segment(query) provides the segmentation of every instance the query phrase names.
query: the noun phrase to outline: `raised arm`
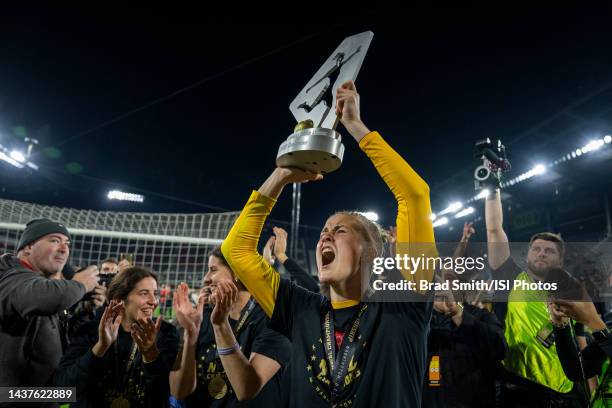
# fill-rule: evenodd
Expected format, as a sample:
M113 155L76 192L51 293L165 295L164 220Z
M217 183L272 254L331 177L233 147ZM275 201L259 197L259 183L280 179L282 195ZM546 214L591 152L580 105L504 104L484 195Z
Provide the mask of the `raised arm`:
M62 312L63 310L68 309L75 304L83 297L87 290L91 290L94 287L87 288L82 284L76 281L48 279L30 271L16 270L4 278L3 289L8 296L8 303L12 305L11 308L17 312L20 316L24 317L32 315L51 315Z
M352 81L347 81L338 91L338 103L337 110L344 126L359 144L360 148L366 153L395 197L398 208L396 224L397 228L397 250L399 255L406 253L410 255L420 256L424 251L426 255L434 256L435 250L433 243L435 242L432 223L430 218L431 210L428 184L424 181L401 156L384 141L378 132L370 132L361 120L359 108L359 95ZM407 280L431 280L433 276L433 270L421 270L412 275L409 270L401 272Z
M276 238L274 243L273 250L275 258L284 266L286 270L297 284L313 292L318 293L319 291L319 286L317 281L311 276L309 272L302 268L297 262L286 255L287 241L287 232L283 229L279 227L274 227L273 230Z
M285 185L322 179L322 176L296 169L276 168L263 184L258 191L252 193L247 203L223 243L221 249L224 256L232 270L256 300L270 318L273 312L280 278L278 273L257 251L257 245L266 219L281 193Z
M503 228L503 211L501 201L501 194L499 189L495 189L486 199L485 208L485 215L487 235L487 240L489 263L493 270L497 269L502 266L505 261L510 257L510 249L507 236Z
M177 288L173 297L173 305L179 325L184 329L182 347L177 356L174 369L169 375L170 393L178 399L184 399L195 391L197 385L196 362L196 351L198 338L203 318L204 296L200 296L197 307L195 309L189 299L189 288L185 283L181 283Z

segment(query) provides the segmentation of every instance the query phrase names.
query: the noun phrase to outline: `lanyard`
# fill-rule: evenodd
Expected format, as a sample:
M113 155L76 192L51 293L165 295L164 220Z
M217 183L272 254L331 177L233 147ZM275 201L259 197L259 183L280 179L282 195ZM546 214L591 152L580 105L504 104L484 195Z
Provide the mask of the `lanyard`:
M354 341L360 325L363 314L368 309L368 304L364 303L354 319L349 332L345 335L337 353L335 339L332 317L333 310L328 310L325 315L322 325L322 330L324 337L324 350L330 369L332 380L332 400L339 395L344 385L344 378L346 377L350 365L355 363L353 359L360 343Z
M124 391L127 385L129 376L135 360L138 349L137 344L132 341L132 346L129 359L128 360L125 371L122 377L122 382L117 385L116 389L119 390ZM114 342L115 358L115 371L116 379L120 378L119 374L120 370L119 353L118 343L118 339Z
M237 325L234 331L235 336L237 339L240 332L244 327L244 326L248 320L256 304L255 299L251 296L247 304L243 310L240 317Z

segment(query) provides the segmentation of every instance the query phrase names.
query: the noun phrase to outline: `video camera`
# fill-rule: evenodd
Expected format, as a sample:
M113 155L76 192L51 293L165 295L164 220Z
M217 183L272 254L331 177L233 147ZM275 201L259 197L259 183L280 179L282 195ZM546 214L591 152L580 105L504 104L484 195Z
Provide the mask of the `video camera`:
M112 280L116 274L99 274L99 284L104 286L108 288Z
M486 188L494 189L499 188L501 184L502 174L510 170L512 166L506 156L505 147L498 139L496 145L489 138L476 142L474 157L483 161L474 171L474 181L476 190L480 190Z
M108 289L112 280L117 274L98 274L99 281L98 279L98 284L104 286ZM76 273L77 274L86 269L87 268L82 268L77 271L70 264L66 263L63 270L64 275L68 278L72 279ZM84 301L90 301L92 298L93 292L87 292L82 299Z
M68 263L66 263L62 271L65 278L71 280L74 276L76 274L86 269L87 268L81 268L77 270L71 265ZM112 280L116 274L99 274L98 276L99 280L98 283L108 288Z

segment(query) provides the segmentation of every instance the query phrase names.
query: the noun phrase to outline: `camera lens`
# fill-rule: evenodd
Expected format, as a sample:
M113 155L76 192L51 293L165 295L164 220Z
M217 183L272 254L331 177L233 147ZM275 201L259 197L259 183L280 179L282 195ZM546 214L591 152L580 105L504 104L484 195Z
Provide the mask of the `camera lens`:
M476 168L474 175L476 179L481 181L487 179L490 173L490 171L487 167L483 166L480 166Z

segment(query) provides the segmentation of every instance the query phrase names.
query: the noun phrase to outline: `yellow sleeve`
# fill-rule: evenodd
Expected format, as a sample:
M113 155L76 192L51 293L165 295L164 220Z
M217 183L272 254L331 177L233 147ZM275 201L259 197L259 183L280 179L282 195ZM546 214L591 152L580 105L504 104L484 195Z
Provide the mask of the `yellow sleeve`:
M245 286L268 316L272 317L280 280L280 275L257 251L257 246L263 226L276 201L257 192L253 191L247 203L221 246L221 250L230 267L237 277Z
M429 191L429 187L426 183L401 156L386 143L378 132L370 132L359 143L360 147L372 161L378 172L394 195L397 202L398 208L396 223L397 229L397 245L396 250L398 255L421 256L436 256L435 241L432 222L430 218L431 210ZM406 280L417 282L422 279L431 280L433 276L433 269L422 269L413 274L405 270L400 271Z

